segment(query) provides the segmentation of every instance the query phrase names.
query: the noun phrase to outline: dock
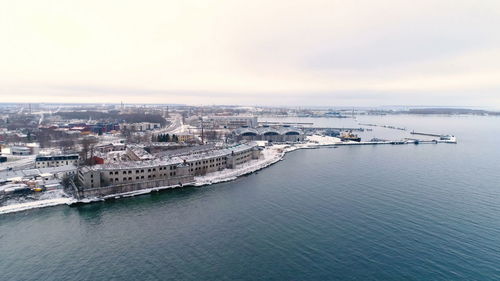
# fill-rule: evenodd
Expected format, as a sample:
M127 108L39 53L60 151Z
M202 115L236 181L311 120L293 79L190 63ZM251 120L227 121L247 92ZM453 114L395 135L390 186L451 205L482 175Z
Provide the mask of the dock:
M439 134L425 133L412 131L411 133L410 131L411 134L416 135L431 136L435 137L439 137L443 136Z
M282 125L299 126L301 126L306 125L311 126L315 124L311 122L285 122L267 121L261 121L263 122L258 122L260 126L261 125L268 125L273 126Z
M416 142L414 141L372 141L350 142L338 142L332 145L337 146L348 146L367 145L401 145L416 144L414 145L423 144L428 144L449 143L455 143L457 142L445 141L431 140L427 141L421 140Z
M317 127L313 126L314 124L315 123L307 122L284 122L268 121L264 121L262 122L258 122L260 127L261 126L284 126L282 125L296 127L305 130L327 130L348 131L364 131L367 129L360 127L353 128L345 127Z
M365 128L360 128L362 127L357 128L335 127L305 127L300 129L307 130L329 130L346 131L360 131L362 132L366 130Z

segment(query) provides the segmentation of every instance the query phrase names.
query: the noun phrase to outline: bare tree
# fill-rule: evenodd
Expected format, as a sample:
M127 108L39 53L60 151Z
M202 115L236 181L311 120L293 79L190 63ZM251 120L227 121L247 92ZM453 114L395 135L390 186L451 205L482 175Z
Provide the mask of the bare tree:
M51 138L49 131L50 130L40 130L36 135L41 148L45 148L50 146L50 142Z
M63 186L63 190L68 194L73 194L74 192L72 185L76 183L75 181L76 177L73 175L65 174L61 181L61 185Z
M121 130L122 135L126 138L127 142L131 142L133 137L133 132L129 129L124 128L124 129Z
M219 136L218 132L215 130L208 130L210 131L206 131L204 135L207 140L212 141L218 140Z
M81 140L81 144L82 148L81 155L82 162L86 165L92 165L91 161L93 157L94 149L94 148L97 143L98 142L96 138L92 137L86 137ZM89 155L89 151L90 153L90 158Z
M68 151L73 149L75 144L74 140L70 139L64 139L60 141L59 140L59 145L61 148L61 149L63 152L64 153Z

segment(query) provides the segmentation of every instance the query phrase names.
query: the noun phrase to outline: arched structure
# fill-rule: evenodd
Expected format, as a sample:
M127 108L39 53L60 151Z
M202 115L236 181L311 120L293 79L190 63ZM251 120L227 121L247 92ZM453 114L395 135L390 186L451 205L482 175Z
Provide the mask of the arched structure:
M299 129L288 126L262 126L264 127L252 128L240 128L233 131L233 135L237 141L247 140L260 140L272 142L300 142L304 140L304 136L303 132Z

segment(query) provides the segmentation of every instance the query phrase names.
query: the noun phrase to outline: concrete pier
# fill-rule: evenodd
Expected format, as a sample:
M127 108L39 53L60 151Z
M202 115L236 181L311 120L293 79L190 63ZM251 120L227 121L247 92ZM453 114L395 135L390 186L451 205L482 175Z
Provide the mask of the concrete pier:
M440 137L443 136L438 134L424 133L412 131L411 134L416 135L432 136L435 137Z

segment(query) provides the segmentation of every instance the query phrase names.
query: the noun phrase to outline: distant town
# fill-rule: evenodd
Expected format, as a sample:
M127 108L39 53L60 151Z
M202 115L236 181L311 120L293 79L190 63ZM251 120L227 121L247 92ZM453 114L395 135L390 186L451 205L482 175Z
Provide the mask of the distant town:
M280 117L343 118L355 118L360 115L409 114L498 114L494 112L447 108L368 110L347 108L335 109L309 109L227 106L141 105L119 104L108 105L4 104L0 108L0 208L8 208L12 203L22 209L37 205L76 204L111 198L124 197L170 188L188 186L200 186L234 179L239 176L257 171L281 160L286 152L304 148L333 147L344 145L409 144L430 143L456 143L456 136L418 132L410 133L426 137L389 140L374 138L365 141L357 133L380 125L358 123L357 127L347 128L319 127L307 122L291 122ZM402 130L407 129L383 125L387 128ZM265 117L270 117L282 121L270 121Z

